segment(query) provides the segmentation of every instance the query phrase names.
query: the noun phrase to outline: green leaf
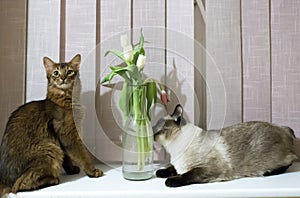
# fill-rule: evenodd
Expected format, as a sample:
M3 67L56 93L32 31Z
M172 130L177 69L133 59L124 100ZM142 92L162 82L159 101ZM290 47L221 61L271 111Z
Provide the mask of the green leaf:
M125 118L125 120L128 116L130 111L130 97L131 93L130 92L130 88L128 84L129 83L125 81L123 84L123 86L119 100L119 106L121 110L122 111Z
M128 67L112 66L110 66L110 68L112 71L106 76L105 77L101 82L102 85L103 83L111 81L112 79L115 75L119 75L127 80L128 79L126 75L125 74L128 70L129 72Z
M139 83L142 79L142 75L140 71L138 70L137 66L133 64L134 65L129 65L128 68L128 72L131 79L132 80L138 82L139 85L141 83Z
M156 84L155 82L149 82L146 84L147 86L146 96L147 100L147 114L150 121L151 119L150 109L152 105L157 99L157 93L156 95L157 91Z
M141 27L140 36L139 46L140 52L143 47L144 42L144 38L142 30L142 29Z
M128 64L128 62L125 58L123 52L122 52L118 50L108 50L105 54L104 56L106 56L111 53L115 55L121 59L121 60L127 64Z
M145 55L145 51L144 48L141 48L139 53L143 55Z
M154 98L153 96L154 102L153 100L154 104L157 103L157 88L156 83L158 82L154 82L154 85L152 86L156 86L153 88L155 89L154 94Z
M132 60L132 62L136 65L137 60L139 55L139 51L138 51L134 52L133 62Z
M125 71L125 72L128 71L128 67L116 66L110 66L110 69L114 72L120 75L120 73L121 73Z
M133 49L134 49L141 44L139 42L133 45ZM151 42L147 41L144 40L144 44L147 43L149 44Z
M142 31L142 30L141 28L140 37L139 43L134 45L134 48L133 52L134 56L132 62L134 64L136 64L138 58L140 54L145 55L145 51L143 47L144 43L145 43L144 38ZM140 46L139 47L138 49L135 49L136 46Z
M118 74L116 73L112 71L112 72L105 76L105 78L103 78L103 80L101 82L102 85L103 83L111 81L112 78L116 75Z

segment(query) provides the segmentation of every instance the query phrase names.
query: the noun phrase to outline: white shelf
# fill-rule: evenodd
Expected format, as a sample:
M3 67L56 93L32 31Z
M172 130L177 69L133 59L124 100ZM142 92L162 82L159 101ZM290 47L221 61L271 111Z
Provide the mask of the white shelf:
M17 197L18 198L33 198L37 197L50 198L61 198L65 197L80 198L86 197L90 198L103 197L107 198L109 197L124 198L128 197L133 198L137 197L141 198L173 197L171 198L182 197L265 197L300 197L300 162L296 162L290 167L286 173L281 175L257 178L247 178L239 179L227 182L223 182L206 184L198 184L177 188L167 188L164 183L165 179L153 177L152 179L144 181L129 181L122 178L121 168L112 168L102 165L98 165L97 167L102 169L105 173L104 177L93 179L94 178L89 178L82 173L78 175L72 176L63 175L61 178L61 184L32 192L24 192L15 194L9 194L9 198Z

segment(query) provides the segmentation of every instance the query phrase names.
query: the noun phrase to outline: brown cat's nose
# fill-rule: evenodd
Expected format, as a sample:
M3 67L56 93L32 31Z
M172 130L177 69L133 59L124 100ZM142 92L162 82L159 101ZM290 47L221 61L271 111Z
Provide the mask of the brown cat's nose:
M66 79L66 76L62 76L61 78L62 80L62 84L64 84Z

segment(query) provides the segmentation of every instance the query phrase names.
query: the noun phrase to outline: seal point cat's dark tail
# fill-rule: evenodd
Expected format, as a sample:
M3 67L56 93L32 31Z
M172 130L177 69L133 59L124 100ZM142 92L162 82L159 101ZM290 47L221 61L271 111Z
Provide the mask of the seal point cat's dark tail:
M294 142L294 146L293 150L294 152L297 156L298 157L298 161L300 161L300 139L298 138L299 139L295 139Z
M11 192L11 188L8 186L0 184L0 198L5 198L5 195Z

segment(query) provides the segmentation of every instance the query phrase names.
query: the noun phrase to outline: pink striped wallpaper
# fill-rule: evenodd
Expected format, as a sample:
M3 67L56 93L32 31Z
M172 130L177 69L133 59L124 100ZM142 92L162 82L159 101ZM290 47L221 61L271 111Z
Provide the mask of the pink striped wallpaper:
M145 70L148 74L164 82L175 90L173 103L167 108L170 112L177 101L184 105L186 116L191 122L199 123L206 128L218 128L244 121L255 120L262 120L292 127L300 139L300 0L197 0L205 5L202 14L196 1L190 0L56 0L25 0L21 6L18 16L29 15L20 21L23 30L27 24L27 50L23 44L24 36L17 35L22 46L22 50L15 50L9 55L12 59L17 52L23 69L21 74L26 80L25 86L11 84L14 91L7 97L0 99L1 108L4 113L0 113L2 117L7 117L8 113L15 109L16 104L7 105L7 99L14 98L10 101L24 101L24 92L28 101L44 98L46 81L41 57L48 55L55 60L69 59L76 53L82 54L84 63L82 68L83 100L91 114L85 126L88 132L82 135L94 152L106 150L103 157L112 161L121 155L111 156L112 148L119 152L120 136L119 133L120 115L117 111L117 101L110 98L118 93L103 87L95 89L101 76L108 72L107 67L112 61L112 57L102 57L106 50L119 47L119 34L127 33L136 41L140 27L145 27L144 35L150 42L148 46L149 57L148 62L151 67L147 66ZM15 6L14 0L3 0L2 4L6 10ZM11 68L6 59L2 58L6 70ZM4 128L7 119L1 119L0 127ZM0 94L7 95L7 91L3 86ZM5 15L9 20L4 21L9 23L14 17ZM15 78L24 80L17 71ZM194 42L195 37L201 44ZM137 29L131 32L131 28Z

